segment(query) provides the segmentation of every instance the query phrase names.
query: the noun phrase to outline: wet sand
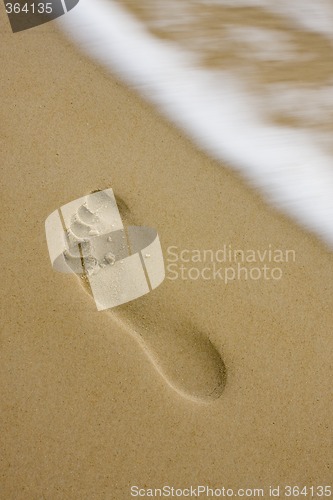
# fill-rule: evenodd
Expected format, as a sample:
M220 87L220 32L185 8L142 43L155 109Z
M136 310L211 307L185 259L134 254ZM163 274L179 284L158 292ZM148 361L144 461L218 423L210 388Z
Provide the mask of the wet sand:
M328 484L331 477L331 407L332 301L331 255L322 244L269 207L226 166L211 160L140 98L77 51L51 24L14 35L1 23L2 99L1 112L2 244L3 274L1 290L2 324L0 341L1 413L1 494L7 499L96 499L130 499L130 486L161 487L166 484L181 487L203 484L218 488L264 488L267 494L269 486ZM76 277L52 272L44 234L44 220L57 207L97 189L109 187L124 201L136 223L157 228L164 251L171 245L181 248L221 248L225 243L241 249L275 247L295 250L296 262L283 265L283 279L275 281L236 281L226 285L218 280L166 280L158 289L136 301L106 313L97 312L94 302L82 289ZM223 393L209 401L195 401L177 392L155 368L137 338L145 340L160 353L164 371L184 379L179 365L188 379L183 382L190 392L199 391L197 367L191 354L199 345L191 336L192 330L209 341L225 364L227 379ZM173 334L179 330L180 346L175 348ZM208 352L207 367L212 360Z

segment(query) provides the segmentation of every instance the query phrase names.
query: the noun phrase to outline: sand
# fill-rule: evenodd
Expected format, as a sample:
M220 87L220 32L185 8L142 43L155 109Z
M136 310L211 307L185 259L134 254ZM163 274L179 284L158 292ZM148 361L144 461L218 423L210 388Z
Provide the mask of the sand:
M269 206L225 165L215 162L197 149L180 131L172 127L148 104L77 51L51 24L13 35L1 9L1 124L2 258L4 263L1 288L2 324L0 341L1 413L0 417L1 497L8 499L130 499L130 485L147 487L206 485L217 488L263 488L267 499L270 485L328 485L332 474L331 434L332 326L332 256L326 247ZM50 264L44 233L44 220L55 208L95 190L111 187L122 200L137 224L157 228L164 250L171 245L184 249L218 249L229 243L235 248L284 248L295 250L296 262L283 264L283 279L272 281L234 281L226 285L218 280L166 280L157 290L134 302L107 312L98 312L76 277L54 272ZM213 350L226 368L226 383L221 395L207 399L207 381L203 367L212 367ZM158 369L153 364L146 351L159 353ZM193 362L192 353L206 352L206 357Z

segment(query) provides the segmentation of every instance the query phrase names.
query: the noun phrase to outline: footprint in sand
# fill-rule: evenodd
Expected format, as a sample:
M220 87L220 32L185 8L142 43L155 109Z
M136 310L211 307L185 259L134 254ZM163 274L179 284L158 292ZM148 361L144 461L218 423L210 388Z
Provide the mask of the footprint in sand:
M137 299L108 310L107 314L120 323L136 339L166 383L183 396L197 401L208 402L218 398L222 394L226 381L226 369L220 354L206 335L192 324L179 312L169 307L162 286L160 288ZM96 299L91 283L99 282L104 291L106 287L110 290L110 272L108 280L108 272L119 261L131 253L125 232L112 223L113 229L110 233L110 222L104 219L115 209L127 226L134 227L135 223L131 212L123 200L116 196L116 206L109 206L111 200L106 191L97 191L86 197L66 205L59 212L67 240L67 250L62 251L61 257L72 272L78 275L85 290ZM49 249L50 251L50 224L46 222Z

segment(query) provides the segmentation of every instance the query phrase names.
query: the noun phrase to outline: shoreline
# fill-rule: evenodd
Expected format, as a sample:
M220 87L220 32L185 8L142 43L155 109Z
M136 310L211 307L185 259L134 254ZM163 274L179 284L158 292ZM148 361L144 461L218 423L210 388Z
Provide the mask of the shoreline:
M95 499L128 499L130 485L151 485L224 484L236 489L255 484L266 489L273 484L329 484L331 477L331 437L332 325L331 305L333 290L331 275L332 255L322 243L267 205L261 197L223 164L208 157L131 90L87 59L50 24L13 36L4 27L0 52L5 70L0 78L3 91L0 115L6 146L1 150L3 230L3 280L0 292L4 315L0 343L2 490L6 498ZM52 272L44 232L45 218L63 204L104 187L112 187L127 208L131 224L157 228L163 248L217 248L221 234L237 248L293 248L297 257L281 280L261 286L251 281L230 287L216 281L200 282L165 281L156 290L137 300L106 313L96 311L95 304L76 277ZM202 404L182 396L163 377L183 384L197 394L207 395L207 384L214 384L224 365L228 374L222 393ZM140 344L150 351L158 354L159 373ZM207 372L198 377L198 370L207 364Z

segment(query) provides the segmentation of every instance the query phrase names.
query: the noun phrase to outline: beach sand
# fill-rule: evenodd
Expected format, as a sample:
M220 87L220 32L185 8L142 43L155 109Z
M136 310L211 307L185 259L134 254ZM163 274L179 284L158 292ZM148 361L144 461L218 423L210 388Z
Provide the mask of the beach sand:
M270 485L327 485L332 477L331 431L332 331L332 258L327 248L284 216L273 211L262 198L227 167L205 156L179 131L165 121L156 110L84 56L56 30L54 23L12 35L1 7L1 125L2 275L1 288L2 324L0 342L0 421L1 499L130 499L130 485L149 487L203 485L218 488L265 488L265 499ZM296 261L283 264L283 278L269 281L238 280L225 284L219 280L166 280L158 289L134 302L107 312L99 312L74 275L55 273L50 264L44 231L45 218L55 209L94 190L110 187L124 201L136 223L157 228L164 252L170 245L185 249L217 249L229 244L234 248L247 249L279 248L295 250ZM228 376L222 395L207 402L184 397L166 382L135 338L145 334L163 355L164 368L175 372L175 360L187 367L185 385L200 393L196 364L191 365L191 328L206 337L222 358ZM174 328L182 328L186 334L180 353L171 345Z

